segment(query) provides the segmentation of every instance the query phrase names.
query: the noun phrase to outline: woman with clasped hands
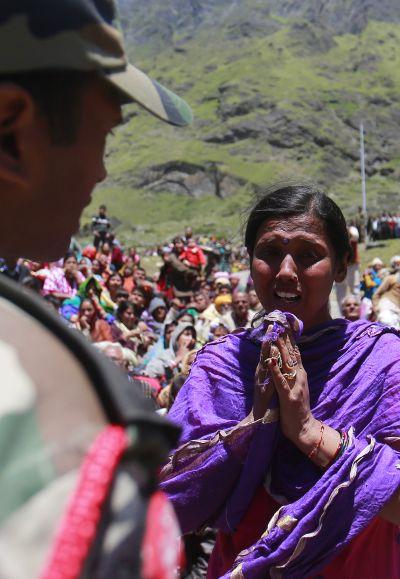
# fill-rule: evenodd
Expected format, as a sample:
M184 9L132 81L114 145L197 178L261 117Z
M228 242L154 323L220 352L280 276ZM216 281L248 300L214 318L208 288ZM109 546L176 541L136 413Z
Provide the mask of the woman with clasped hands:
M173 501L184 533L208 526L218 529L218 539L209 563L208 578L253 578L260 577L400 578L400 552L398 528L400 521L400 347L399 333L393 329L364 321L331 320L328 300L334 282L345 278L349 243L345 220L335 202L309 185L277 186L264 195L251 211L247 225L245 241L249 253L254 287L265 311L253 329L241 329L205 346L199 354L169 416L183 427L181 444L161 473L162 485Z

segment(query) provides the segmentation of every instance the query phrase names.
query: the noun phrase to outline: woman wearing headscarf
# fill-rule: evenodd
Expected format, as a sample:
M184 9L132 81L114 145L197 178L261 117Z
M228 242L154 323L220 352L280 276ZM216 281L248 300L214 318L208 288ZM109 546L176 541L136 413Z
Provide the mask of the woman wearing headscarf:
M147 376L160 379L167 383L171 380L173 376L180 372L183 361L185 357L194 347L196 343L196 331L193 325L187 322L183 322L178 324L171 336L169 348L160 353L160 355L152 359L148 364L145 370Z
M60 310L62 315L65 319L74 321L78 313L82 301L87 298L94 302L98 311L103 311L102 315L107 321L112 322L115 305L110 298L108 291L105 291L104 287L95 276L91 275L80 284L77 294L70 298L64 301Z
M84 298L81 303L79 309L78 318L72 326L79 330L93 342L97 342L112 341L112 336L110 326L104 319L102 311L100 311L97 304L91 298Z

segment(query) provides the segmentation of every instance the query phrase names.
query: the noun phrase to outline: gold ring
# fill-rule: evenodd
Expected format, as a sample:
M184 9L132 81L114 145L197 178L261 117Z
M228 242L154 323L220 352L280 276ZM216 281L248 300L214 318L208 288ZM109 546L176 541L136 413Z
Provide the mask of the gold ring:
M267 357L269 358L264 358L264 359L260 361L261 368L263 368L265 370L269 369L268 368L268 364L271 358Z
M281 355L278 351L278 355L277 356L273 356L266 358L262 361L262 367L264 368L268 368L268 365L271 360L277 360L278 366L281 370L283 364Z
M281 353L279 352L278 351L278 356L276 357L272 357L277 360L278 366L281 370L283 364L282 359Z
M295 378L297 374L297 370L292 371L294 372L288 373L281 373L283 374L281 375L287 379L293 379Z

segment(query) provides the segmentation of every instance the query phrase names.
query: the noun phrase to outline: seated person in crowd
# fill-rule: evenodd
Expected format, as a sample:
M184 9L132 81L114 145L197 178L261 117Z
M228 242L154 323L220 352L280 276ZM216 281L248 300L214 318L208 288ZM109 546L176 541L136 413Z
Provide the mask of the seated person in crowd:
M145 353L150 345L154 343L155 337L149 330L148 326L144 322L139 320L135 312L135 306L129 301L122 301L119 305L116 314L116 319L111 328L113 341L117 341L126 347L132 350L141 356Z
M160 353L157 357L153 358L148 364L144 372L147 376L157 378L162 382L167 383L171 380L173 376L180 372L183 360L188 353L195 347L196 341L196 330L192 324L186 322L178 324L173 332L171 338L169 348Z
M384 277L384 265L381 259L376 256L371 262L366 270L364 271L361 282L361 290L366 298L371 299L379 286L382 282Z
M109 341L113 341L110 325L105 320L103 316L104 312L93 299L86 298L80 303L78 319L71 325L80 331L93 342Z
M241 327L246 328L250 327L251 323L251 317L249 313L249 302L248 295L244 292L240 292L238 291L233 294L232 301L232 309L227 315L229 322L229 328L236 329Z
M249 302L249 316L252 321L253 317L261 311L262 311L262 306L254 289L252 288L250 289L249 289L247 293Z
M359 297L354 295L348 295L342 300L341 305L341 311L343 318L344 318L350 321L355 321L360 319L361 315L361 301Z
M108 297L113 306L115 310L117 306L116 302L118 290L123 287L123 281L122 277L119 273L115 272L110 275L105 284L105 287L108 293Z
M151 315L147 321L148 326L150 327L153 332L159 336L163 334L165 322L167 314L168 309L166 304L164 300L158 297L154 297L151 301L149 305L148 312Z
M68 299L74 297L78 292L79 285L84 281L84 277L78 268L78 263L75 254L71 253L67 253L64 258L62 268L58 267L52 268L47 276L46 276L43 287L43 295L51 294L55 296L60 300Z
M372 299L374 310L376 312L377 320L386 325L400 329L400 271L387 276L375 292Z
M208 323L208 329L211 322L215 321L219 321L228 327L231 332L235 329L231 318L230 320L229 314L231 310L232 298L231 294L223 294L221 295L217 295L213 303L204 311L203 310L202 314L198 317Z

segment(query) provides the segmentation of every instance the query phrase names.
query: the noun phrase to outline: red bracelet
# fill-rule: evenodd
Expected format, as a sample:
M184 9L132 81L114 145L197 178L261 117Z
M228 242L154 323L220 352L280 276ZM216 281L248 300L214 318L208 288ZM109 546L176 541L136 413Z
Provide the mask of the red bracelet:
M308 458L311 459L317 454L321 446L323 439L323 435L325 427L324 422L323 424L320 420L321 427L320 434L320 438L317 444L316 444L308 455Z
M339 442L337 447L333 456L323 467L324 469L328 469L336 460L341 450L343 443L343 439L342 432L339 432L340 436Z

